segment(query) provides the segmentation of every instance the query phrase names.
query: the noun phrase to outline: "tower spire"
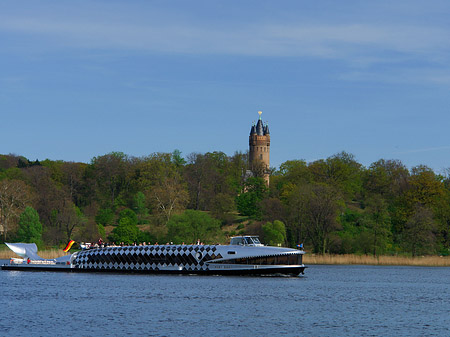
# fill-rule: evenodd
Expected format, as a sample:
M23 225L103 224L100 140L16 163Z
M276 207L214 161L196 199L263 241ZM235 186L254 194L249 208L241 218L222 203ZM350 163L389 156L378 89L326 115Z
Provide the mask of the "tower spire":
M254 176L258 176L263 178L268 186L269 182L270 166L270 134L267 121L264 125L264 123L261 116L263 111L258 111L259 118L256 125L253 123L250 134L249 141L249 159L250 169L253 173Z

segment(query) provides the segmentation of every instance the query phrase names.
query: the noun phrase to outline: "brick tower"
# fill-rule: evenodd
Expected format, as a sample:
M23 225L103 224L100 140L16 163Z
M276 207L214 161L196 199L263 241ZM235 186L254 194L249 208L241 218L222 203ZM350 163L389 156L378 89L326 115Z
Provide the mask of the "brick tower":
M259 118L257 123L252 125L249 138L249 159L250 169L254 176L263 178L268 186L269 185L270 151L270 135L269 128L267 122L264 126L261 116L262 112L258 111Z

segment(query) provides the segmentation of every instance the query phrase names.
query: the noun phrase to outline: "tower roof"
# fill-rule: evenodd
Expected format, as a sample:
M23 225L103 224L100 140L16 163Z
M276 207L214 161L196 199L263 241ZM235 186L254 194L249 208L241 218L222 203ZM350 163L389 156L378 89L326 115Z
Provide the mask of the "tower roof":
M259 117L258 121L255 126L254 122L253 124L250 133L250 135L255 134L259 136L262 136L270 134L268 126L268 124L264 125L264 124L261 117L262 111L258 111Z
M256 134L260 136L264 135L264 128L263 123L261 119L259 119L256 126Z

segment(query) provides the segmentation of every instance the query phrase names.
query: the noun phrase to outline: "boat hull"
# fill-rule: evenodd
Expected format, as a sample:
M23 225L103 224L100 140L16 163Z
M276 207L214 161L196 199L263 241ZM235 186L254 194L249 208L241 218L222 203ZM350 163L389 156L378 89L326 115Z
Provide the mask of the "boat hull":
M237 269L232 269L194 270L157 269L159 270L117 269L75 268L68 266L63 266L59 267L55 266L31 265L5 265L1 266L1 270L19 271L27 271L34 272L38 271L45 272L65 272L88 273L108 273L155 274L168 274L191 275L228 275L243 276L247 275L262 276L268 275L281 276L298 276L303 274L306 267L304 266L281 267Z
M46 260L37 256L38 260L27 258L27 262L18 263L12 258L9 264L2 266L4 270L40 271L91 272L136 273L143 274L185 274L208 275L298 275L303 274L305 267L302 262L303 251L287 248L264 246L226 245L148 245L142 246L108 247L84 250L53 260ZM16 244L17 248L22 248L21 244Z

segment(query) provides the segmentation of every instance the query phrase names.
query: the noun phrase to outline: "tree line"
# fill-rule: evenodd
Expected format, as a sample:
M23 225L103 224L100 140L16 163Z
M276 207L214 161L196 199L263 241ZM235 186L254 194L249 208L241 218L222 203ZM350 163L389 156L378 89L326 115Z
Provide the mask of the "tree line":
M269 187L259 175L248 175L248 154L240 152L228 157L224 152L192 153L184 158L179 150L170 153L155 153L142 157L132 157L120 152L114 152L93 158L90 163L81 163L46 160L34 162L17 155L0 155L0 229L2 241L15 240L50 246L61 245L72 239L79 241L94 241L100 237L115 242L158 242L191 243L200 240L206 243L225 243L231 234L259 234L266 243L293 246L302 243L315 253L397 254L449 254L450 240L450 180L447 174L438 174L424 164L409 169L399 160L379 160L366 167L356 161L353 155L344 152L309 163L303 160L290 160L271 170Z

